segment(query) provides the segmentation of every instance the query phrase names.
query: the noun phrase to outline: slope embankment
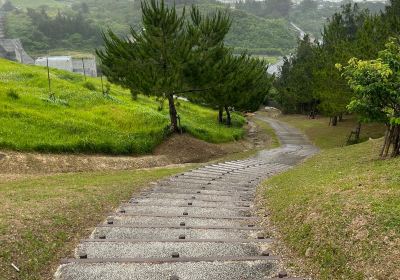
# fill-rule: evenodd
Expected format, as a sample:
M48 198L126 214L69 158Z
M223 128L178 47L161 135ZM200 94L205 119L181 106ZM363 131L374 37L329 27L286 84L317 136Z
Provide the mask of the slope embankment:
M51 88L49 89L46 69L41 67L26 66L4 60L0 60L0 130L0 148L27 152L104 154L123 155L137 155L149 153L168 136L169 115L167 106L163 106L162 102L141 95L134 101L128 91L113 85L107 91L107 82L102 86L100 79L88 78L72 73L52 69L50 75ZM181 119L181 123L184 130L198 139L213 143L222 143L240 139L245 135L243 127L245 120L241 115L234 114L234 125L230 127L219 125L216 120L217 112L211 109L195 105L189 102L178 100L177 109Z
M326 119L309 120L305 117L301 120L299 116L284 116L283 118L307 132L309 138L323 147L320 153L303 164L287 172L274 177L263 184L263 191L267 209L273 223L279 230L282 240L288 247L293 261L316 279L400 279L399 259L400 237L400 159L382 160L378 157L382 139L367 140L370 136L379 136L379 130L368 128L364 131L363 138L368 141L355 145L341 147L345 141L349 129L344 133L341 128L327 127ZM348 124L352 120L347 119Z

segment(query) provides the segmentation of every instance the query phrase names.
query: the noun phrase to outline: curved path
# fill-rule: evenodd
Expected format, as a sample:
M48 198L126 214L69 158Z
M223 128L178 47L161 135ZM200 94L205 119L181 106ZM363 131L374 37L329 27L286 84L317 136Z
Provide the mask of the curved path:
M58 280L201 280L254 280L286 278L279 256L270 255L268 250L273 240L263 237L263 229L256 226L258 218L255 213L253 202L257 185L267 178L290 168L317 151L300 132L279 121L256 115L259 119L269 123L275 130L282 144L280 148L262 151L252 158L209 165L157 182L148 190L136 195L98 226L87 240L82 240L75 253L75 258L63 260L54 277Z

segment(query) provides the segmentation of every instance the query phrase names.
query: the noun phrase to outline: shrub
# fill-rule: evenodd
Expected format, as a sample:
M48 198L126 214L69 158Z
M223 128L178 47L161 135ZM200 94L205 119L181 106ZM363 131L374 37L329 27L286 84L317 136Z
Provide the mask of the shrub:
M16 90L14 89L8 89L6 92L7 96L12 99L17 100L15 99L19 99L19 96Z
M94 91L96 91L96 87L95 86L92 82L86 81L87 82L83 83L83 86L89 90Z

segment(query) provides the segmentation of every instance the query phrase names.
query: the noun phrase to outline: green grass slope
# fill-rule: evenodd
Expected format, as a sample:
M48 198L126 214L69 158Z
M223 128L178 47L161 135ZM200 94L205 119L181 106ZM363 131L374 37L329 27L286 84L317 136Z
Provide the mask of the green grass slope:
M0 59L0 148L24 151L104 153L115 154L141 154L149 152L167 136L167 128L169 121L167 108L161 111L157 110L158 104L155 100L140 95L137 100L132 100L129 92L116 86L112 86L110 97L104 97L101 91L101 84L99 79L88 78L89 87L85 82L83 76L57 70L51 70L51 79L52 89L57 98L57 102L48 102L48 95L47 72L45 68L32 66L25 66ZM185 130L200 139L215 143L226 142L241 138L244 132L243 128L244 118L238 115L234 115L235 123L232 129L216 123L216 111L179 100L178 111ZM92 85L94 90L87 89Z
M321 135L315 132L321 124L312 120L304 120L300 123L299 117L285 117L305 130L309 137L326 148L318 155L286 173L278 175L264 183L265 195L272 220L278 228L284 240L297 258L301 258L308 273L313 274L315 279L400 279L399 255L400 241L400 159L382 160L378 158L380 148L382 144L382 139L370 140L357 145L333 148L335 143L341 143L337 139L343 139L345 135L340 128L323 129ZM365 136L378 135L377 131L370 130Z
M343 121L338 123L336 127L329 126L329 118L320 116L315 119L310 119L306 116L302 115L282 115L280 119L302 130L315 145L322 149L326 149L338 147L346 145L347 140L351 131L357 126L357 118L354 116L344 116ZM372 123L362 124L360 136L360 141L363 142L371 138L375 139L383 136L385 132L385 128L384 124Z

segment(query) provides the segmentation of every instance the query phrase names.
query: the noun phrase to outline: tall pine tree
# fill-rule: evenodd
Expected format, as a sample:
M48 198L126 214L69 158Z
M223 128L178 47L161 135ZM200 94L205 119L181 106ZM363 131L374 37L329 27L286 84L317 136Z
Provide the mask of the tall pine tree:
M178 131L178 121L176 108L174 98L175 95L184 90L184 71L189 60L191 48L191 38L188 37L185 24L185 9L179 15L174 6L169 7L161 1L152 0L148 2L142 2L142 20L143 28L139 33L132 28L129 36L126 38L119 38L111 31L104 35L105 49L97 52L102 62L102 69L104 74L113 82L121 85L130 89L133 95L140 93L155 96L167 98L169 104L170 124L170 130L173 132Z

